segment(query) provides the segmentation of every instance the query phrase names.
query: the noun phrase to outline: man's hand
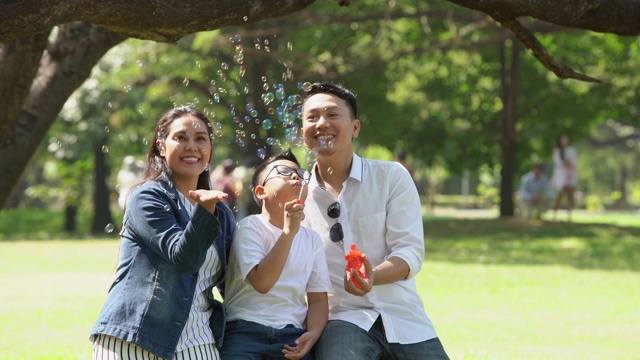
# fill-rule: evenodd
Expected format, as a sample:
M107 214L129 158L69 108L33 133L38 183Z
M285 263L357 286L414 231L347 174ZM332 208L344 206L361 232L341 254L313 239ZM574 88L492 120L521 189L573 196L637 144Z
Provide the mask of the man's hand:
M350 271L345 271L344 279L344 287L347 292L357 296L363 296L370 292L373 286L375 274L371 264L367 258L364 254L362 258L364 265L365 269L365 273L369 280L363 280L355 269L353 269ZM361 288L359 288L353 283L352 279L356 280L358 284L360 284Z

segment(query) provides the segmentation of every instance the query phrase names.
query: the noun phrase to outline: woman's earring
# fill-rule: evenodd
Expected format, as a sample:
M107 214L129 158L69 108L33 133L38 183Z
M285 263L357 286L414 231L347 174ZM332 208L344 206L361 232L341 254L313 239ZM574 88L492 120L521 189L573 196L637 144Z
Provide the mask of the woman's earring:
M210 165L211 164L207 163L204 171L210 171Z

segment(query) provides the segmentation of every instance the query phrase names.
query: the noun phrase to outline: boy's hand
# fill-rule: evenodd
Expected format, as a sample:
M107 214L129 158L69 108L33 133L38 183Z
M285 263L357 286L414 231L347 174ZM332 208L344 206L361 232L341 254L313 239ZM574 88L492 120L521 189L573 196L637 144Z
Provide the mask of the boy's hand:
M309 353L315 342L314 336L313 336L308 332L304 332L295 342L295 346L285 345L282 351L286 359L293 359L295 360L300 359Z
M227 198L229 195L221 191L215 190L207 190L199 189L197 190L189 190L189 197L195 201L208 211L213 214L215 214L216 205L218 202Z
M284 211L285 211L283 231L289 233L297 233L299 230L301 222L305 219L304 208L304 204L299 202L297 198L284 204Z

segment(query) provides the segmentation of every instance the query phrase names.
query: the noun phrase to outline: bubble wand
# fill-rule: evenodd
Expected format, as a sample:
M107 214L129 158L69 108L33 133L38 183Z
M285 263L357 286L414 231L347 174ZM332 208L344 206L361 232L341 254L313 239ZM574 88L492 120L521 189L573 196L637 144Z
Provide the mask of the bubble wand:
M298 198L297 204L302 204L302 200L301 199L304 189L305 185L309 182L311 176L310 172L305 170L305 172L302 180L302 184ZM308 152L306 162L307 160L307 164L311 164L312 166L315 161L314 156L317 151L318 150L314 149Z
M306 185L310 178L310 173L307 171L305 171L302 181L301 188L298 197L297 202L298 204L302 204L302 202L301 198L304 190L305 185L305 183Z

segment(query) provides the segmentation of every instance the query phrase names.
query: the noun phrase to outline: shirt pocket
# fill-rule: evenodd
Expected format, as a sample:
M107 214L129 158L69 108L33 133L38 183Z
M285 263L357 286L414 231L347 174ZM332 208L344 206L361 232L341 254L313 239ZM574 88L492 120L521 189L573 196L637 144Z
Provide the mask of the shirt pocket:
M359 218L357 222L358 226L355 230L355 237L354 242L358 247L359 250L365 254L374 266L384 260L384 258L389 252L386 241L386 212L381 212Z

